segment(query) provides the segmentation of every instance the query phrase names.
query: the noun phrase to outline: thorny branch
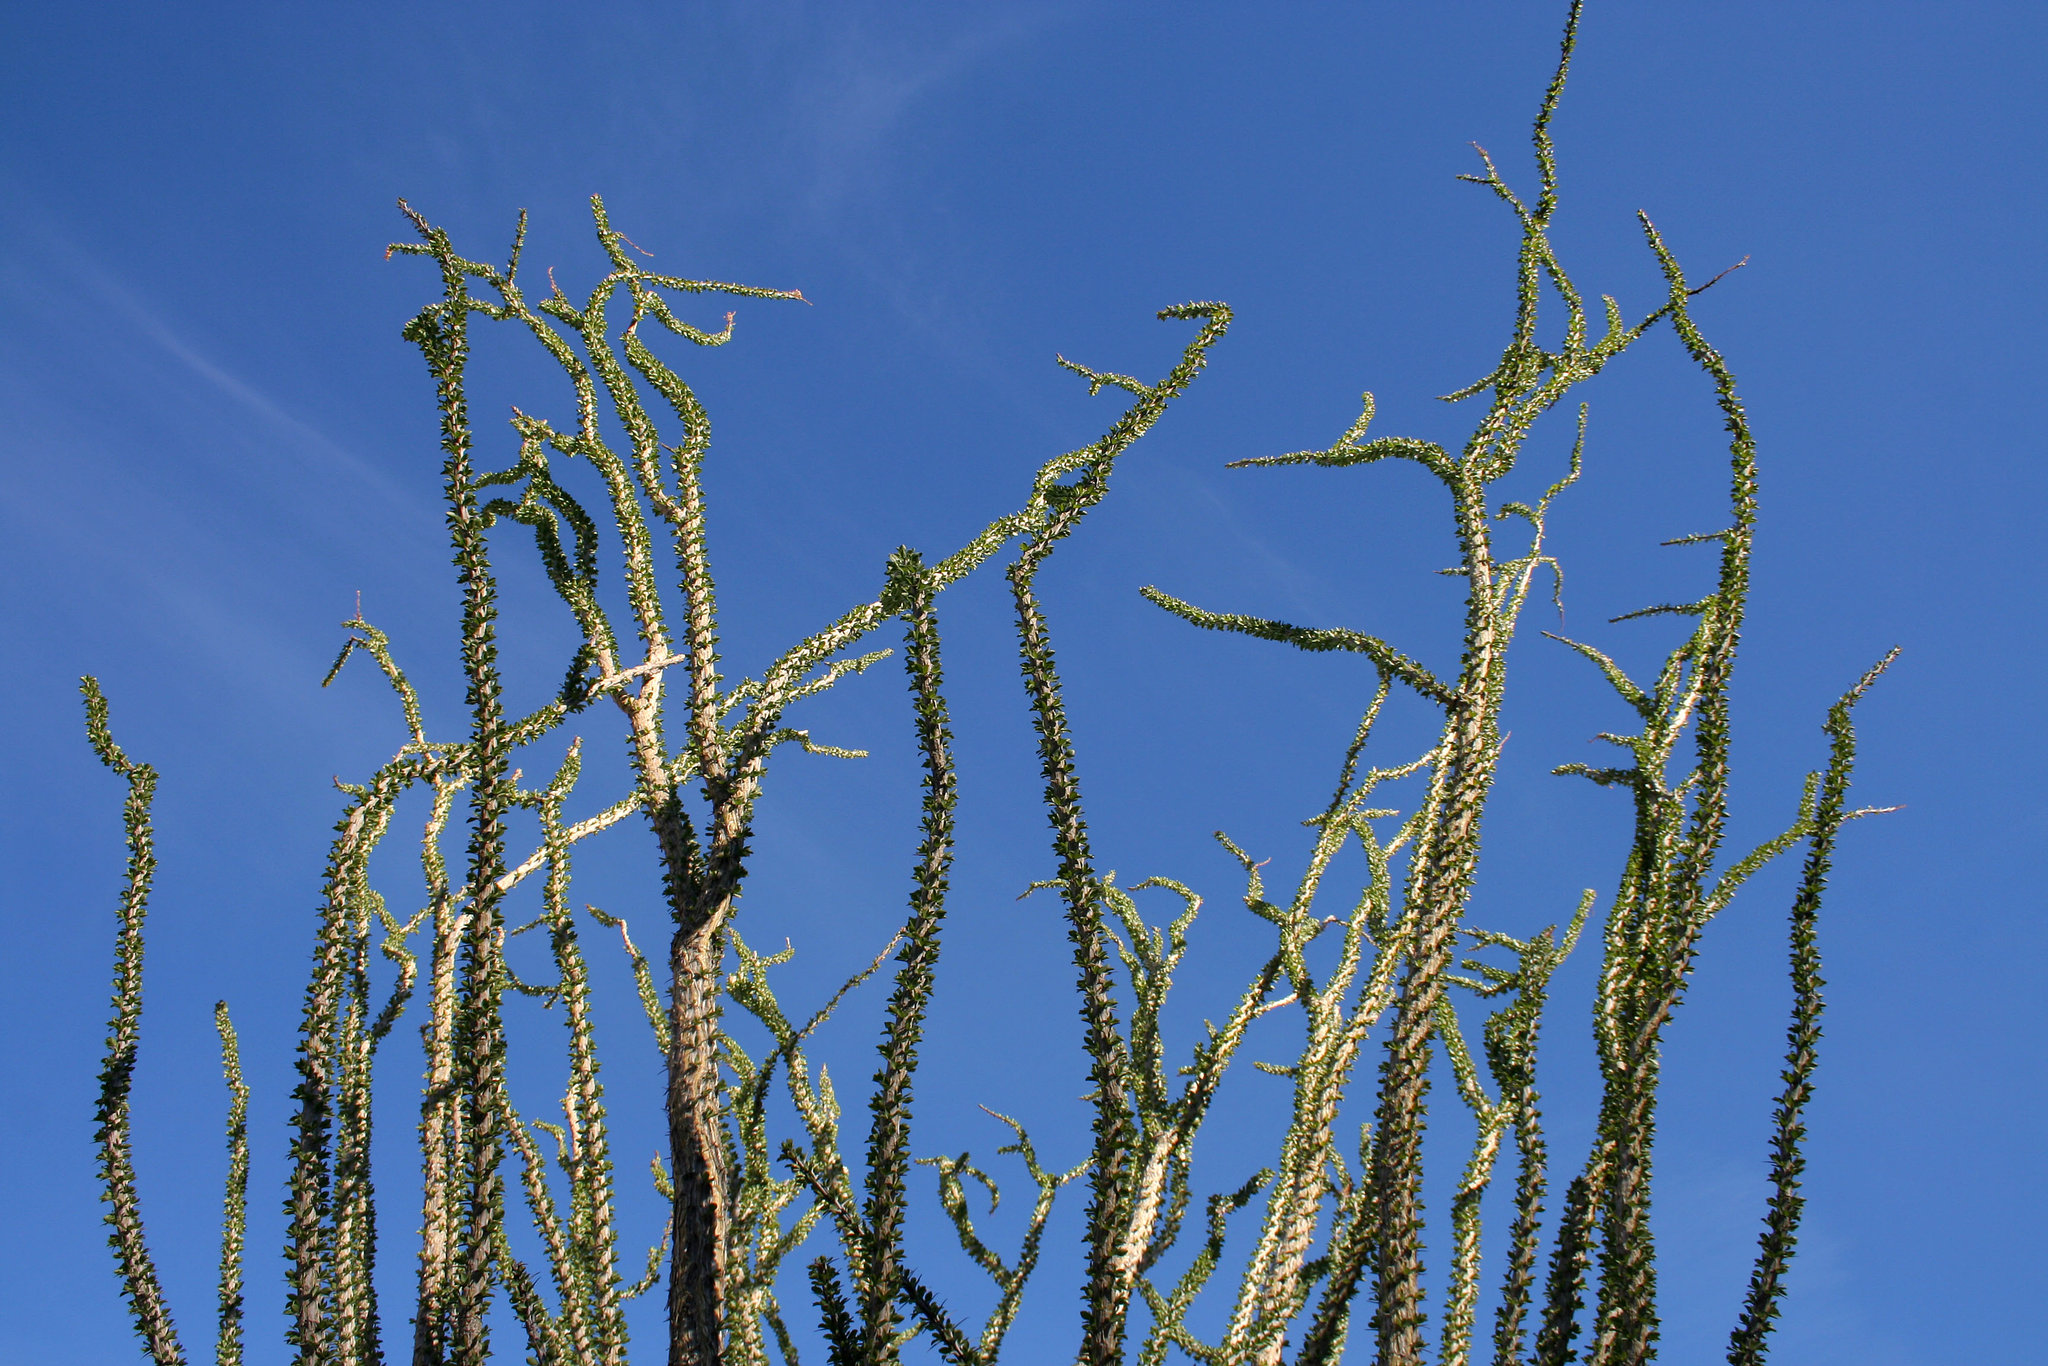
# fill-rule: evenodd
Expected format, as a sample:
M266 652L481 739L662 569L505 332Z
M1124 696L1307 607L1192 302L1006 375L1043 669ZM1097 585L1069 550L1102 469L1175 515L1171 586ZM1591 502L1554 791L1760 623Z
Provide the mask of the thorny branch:
M583 300L522 287L523 214L504 267L460 256L444 231L401 203L419 239L390 247L438 266L443 293L406 327L437 386L448 528L459 587L466 737L438 742L386 636L356 611L329 679L366 652L398 695L406 742L346 799L327 863L298 1042L287 1213L288 1340L307 1366L382 1363L372 1079L381 1047L419 997L421 1195L412 1366L482 1366L501 1292L535 1362L621 1366L629 1348L627 1305L667 1276L666 1353L671 1366L796 1366L783 1271L815 1233L837 1240L805 1276L832 1366L896 1366L914 1342L958 1366L993 1366L1018 1317L1060 1189L1085 1178L1078 1364L1324 1365L1366 1341L1376 1366L1420 1366L1425 1354L1424 1188L1431 1089L1446 1076L1475 1135L1451 1194L1436 1349L1440 1366L1468 1366L1484 1303L1483 1232L1495 1171L1512 1152L1511 1214L1490 1335L1495 1366L1643 1366L1658 1350L1656 1251L1649 1216L1661 1040L1683 999L1704 929L1759 868L1797 846L1807 853L1791 916L1792 1022L1770 1149L1772 1191L1729 1361L1762 1362L1798 1236L1806 1118L1820 1034L1819 905L1849 808L1854 708L1890 655L1828 713L1829 756L1783 834L1729 858L1731 693L1756 517L1756 446L1730 370L1694 321L1695 286L1647 216L1641 225L1668 292L1634 324L1610 297L1589 308L1550 239L1560 191L1551 128L1577 43L1577 0L1533 127L1537 193L1525 198L1482 147L1477 175L1519 228L1512 325L1495 367L1445 399L1481 402L1462 446L1369 434L1374 398L1329 448L1235 461L1239 468L1417 463L1442 486L1464 594L1460 657L1435 667L1375 634L1202 608L1148 586L1148 600L1203 629L1363 658L1373 682L1292 890L1268 891L1266 861L1217 834L1271 943L1228 1012L1181 1052L1166 1024L1204 899L1167 876L1122 885L1098 860L1040 570L1106 495L1116 464L1201 373L1232 312L1208 301L1161 312L1196 329L1156 383L1059 359L1089 390L1129 400L1100 439L1041 465L1018 506L942 557L899 548L871 596L728 684L707 526L708 414L655 338L718 348L735 335L685 321L686 296L805 301L799 292L658 274L592 199L606 272ZM1639 682L1596 645L1566 639L1618 696L1636 731L1603 735L1626 761L1558 768L1630 797L1634 837L1604 913L1589 890L1566 922L1523 938L1468 923L1483 824L1504 742L1508 651L1539 576L1563 592L1547 520L1585 463L1586 406L1565 467L1533 503L1500 496L1539 421L1651 329L1668 323L1710 384L1730 442L1729 525L1671 543L1718 545L1718 576L1699 600L1644 609L1691 623L1652 679ZM1091 1132L1077 1166L1046 1169L1021 1122L997 1112L1035 1192L1014 1257L997 1253L970 1210L968 1182L1001 1196L971 1155L914 1154L918 1064L944 949L959 790L936 607L943 591L1004 555L1050 831L1051 877L1068 930ZM790 710L886 657L854 649L900 620L924 797L907 914L883 953L798 1026L769 980L796 952L757 953L738 926L768 765L781 749L857 758L790 723ZM588 964L570 891L576 849L637 814L646 822L670 928L665 979L617 915L585 910L619 938L664 1071L668 1152L652 1168L666 1226L629 1283ZM129 1134L157 775L114 744L98 684L84 680L92 748L129 785L113 1004L96 1120L111 1247L137 1333L157 1366L185 1361L144 1233ZM1550 1175L1536 1062L1553 977L1589 926L1603 945L1592 1014L1602 1084L1596 1137L1545 1232ZM505 711L493 554L511 524L524 529L580 639L555 697L524 717ZM1206 1194L1198 1248L1179 1247L1197 1203L1196 1146L1242 1056L1284 1019L1292 1060L1253 1064L1285 1085L1285 1132L1266 1167ZM512 411L510 464L483 466L467 402L471 326L504 323L530 335L566 381L567 420ZM835 1083L804 1044L895 953L862 1154L849 1157ZM241 1360L249 1093L225 1003L216 1012L230 1101L217 1360ZM632 786L587 816L567 814L583 768L580 739L536 788L516 761L605 700L622 719ZM553 1119L524 1118L507 1079L506 994L563 1008L566 1077ZM996 1297L977 1331L912 1259L910 1170L935 1168L939 1209ZM427 808L419 849L424 902L403 916L371 885L372 858L411 793ZM1441 728L1425 751L1381 767L1366 756L1397 683ZM552 977L526 982L506 960L509 940L545 929ZM586 462L601 502L593 513L554 461ZM508 1162L533 1232L516 1240L506 1213ZM513 928L507 906L537 879L540 913ZM726 1026L728 1003L770 1040L760 1052ZM515 862L512 826L531 816L539 844ZM1238 1251L1224 1257L1232 1216L1257 1205ZM601 591L600 553L616 554L620 593ZM1173 919L1148 919L1149 893L1167 893ZM467 858L447 858L459 805Z

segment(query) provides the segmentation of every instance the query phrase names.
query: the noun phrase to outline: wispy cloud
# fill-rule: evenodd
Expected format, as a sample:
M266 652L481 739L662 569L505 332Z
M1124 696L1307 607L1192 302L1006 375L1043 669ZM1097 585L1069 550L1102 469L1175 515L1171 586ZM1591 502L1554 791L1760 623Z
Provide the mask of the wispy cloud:
M993 320L968 297L970 270L926 214L907 219L895 211L928 195L903 183L918 176L914 153L929 141L922 133L973 98L972 81L1021 46L1075 16L1070 6L1000 6L949 13L950 24L913 23L884 10L827 10L810 17L806 43L792 65L784 120L784 155L802 178L791 204L810 235L823 239L895 316L898 325L982 393L1004 398L1020 425L1054 441L1072 437L1070 426L1045 409L1040 385L1021 381L989 330Z
M338 500L372 512L370 520L410 534L434 521L432 507L356 451L296 413L231 361L198 341L173 316L15 201L3 224L9 244L0 292L14 325L4 389L13 413L6 439L16 468L0 490L10 569L29 580L58 580L42 608L125 623L114 630L174 646L185 659L202 659L245 694L280 700L322 662L309 656L296 598L307 557L326 554L338 544L330 513ZM194 467L225 433L233 433L233 484L218 484ZM260 465L282 469L286 479L258 488L251 476ZM267 522L254 510L267 507L277 515ZM335 619L347 614L338 592Z
M373 493L396 510L422 522L433 520L423 501L364 458L293 413L254 384L229 371L174 328L137 293L102 268L66 249L70 273L96 298L132 326L136 334L257 419L280 440L280 447L324 475L339 476Z
M139 290L74 245L57 224L21 210L25 200L17 197L5 224L16 254L0 283L17 314L40 315L39 328L59 340L85 340L76 315L80 302L93 309L93 324L110 317L126 324L130 336L177 366L252 419L267 436L266 447L300 462L312 474L348 492L369 494L409 520L431 524L434 514L426 502L345 444L303 418L183 331ZM90 347L104 357L107 338L105 328L93 326ZM0 179L0 190L17 188Z
M810 165L809 210L822 217L836 214L859 187L885 174L896 136L918 103L1049 24L1055 14L1004 7L945 33L922 28L884 32L872 20L841 14L830 34L817 45L792 91L793 133Z

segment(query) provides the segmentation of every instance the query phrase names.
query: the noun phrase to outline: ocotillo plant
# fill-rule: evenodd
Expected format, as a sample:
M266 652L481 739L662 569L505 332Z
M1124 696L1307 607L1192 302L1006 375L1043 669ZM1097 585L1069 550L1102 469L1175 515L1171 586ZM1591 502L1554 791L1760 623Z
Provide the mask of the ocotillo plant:
M1196 626L1361 657L1375 681L1292 890L1269 895L1267 863L1218 834L1247 877L1243 903L1274 935L1234 1006L1177 1063L1163 1020L1203 899L1167 876L1120 886L1095 855L1039 570L1106 495L1117 463L1198 375L1231 319L1219 302L1163 310L1195 331L1158 382L1060 363L1130 402L1100 440L1043 464L1019 506L940 558L903 547L882 567L876 592L735 684L724 675L703 483L710 419L654 335L714 348L733 336L684 321L685 295L797 301L791 292L656 274L592 200L606 273L586 299L527 294L519 276L524 215L503 268L461 255L443 230L402 204L418 238L390 248L438 266L443 293L406 326L436 388L469 734L436 741L387 637L356 613L331 677L361 651L396 691L407 735L392 759L347 794L326 871L299 1036L287 1212L287 1341L307 1366L367 1366L403 1353L375 1291L381 1210L372 1160L374 1068L416 996L423 1053L416 1288L409 1310L413 1366L476 1366L493 1356L493 1305L508 1307L536 1363L613 1366L628 1359L627 1303L665 1281L670 1366L795 1366L811 1322L831 1366L890 1366L919 1349L961 1366L994 1366L1020 1311L1059 1191L1085 1183L1077 1363L1320 1365L1351 1355L1394 1366L1426 1360L1424 1183L1431 1090L1446 1085L1475 1123L1450 1204L1434 1356L1445 1366L1471 1362L1483 1303L1482 1230L1495 1170L1511 1139L1515 1170L1490 1343L1497 1366L1646 1363L1658 1350L1656 1252L1649 1215L1662 1032L1684 996L1702 930L1760 866L1802 845L1807 859L1791 911L1792 1024L1770 1152L1773 1191L1728 1358L1763 1360L1800 1222L1804 1124L1820 1028L1818 914L1854 764L1851 710L1882 662L1827 715L1830 751L1785 833L1738 857L1727 857L1732 674L1748 588L1758 456L1730 369L1693 320L1694 285L1646 217L1641 226L1668 289L1633 323L1610 297L1592 309L1551 245L1559 188L1551 129L1577 39L1576 2L1534 124L1535 195L1518 194L1487 153L1472 176L1514 216L1520 237L1511 328L1493 371L1445 398L1480 410L1462 447L1368 434L1374 400L1328 449L1239 460L1239 466L1418 464L1443 486L1463 596L1463 649L1454 669L1434 669L1376 635L1204 609L1148 586L1148 599ZM1507 653L1530 595L1556 566L1546 519L1582 470L1586 408L1567 465L1534 503L1500 496L1537 422L1652 329L1669 324L1708 382L1730 440L1729 524L1682 540L1719 545L1719 577L1697 601L1644 608L1694 623L1651 681L1640 684L1595 645L1573 641L1637 720L1610 736L1625 762L1559 768L1633 796L1633 840L1604 914L1589 890L1564 924L1522 939L1474 925L1467 914L1501 745ZM1022 1123L1001 1114L1035 1194L1018 1251L1005 1257L975 1228L968 1183L998 1188L967 1156L918 1157L912 1127L919 1044L943 959L958 787L937 620L943 590L1006 554L1025 698L1038 743L1053 859L1044 882L1066 916L1092 1125L1079 1166L1048 1170ZM737 917L769 761L784 747L844 757L791 723L792 710L890 653L856 650L900 620L924 794L907 914L882 954L801 1024L783 1009L769 979L790 956L753 949ZM623 1250L590 976L570 887L576 846L635 817L646 825L669 933L665 963L641 952L623 918L586 908L622 941L664 1070L668 1159L653 1170L669 1229L641 1266ZM90 740L126 781L129 850L97 1140L120 1281L148 1355L161 1366L187 1359L149 1253L129 1150L156 774L115 745L97 683L85 680ZM1548 1219L1551 1178L1535 1069L1551 978L1590 926L1604 945L1591 1021L1602 1080L1595 1140ZM552 700L523 717L505 710L494 558L508 523L524 528L581 641ZM1255 1026L1292 1013L1300 1028L1289 1084L1285 1133L1265 1169L1196 1175L1195 1142ZM491 323L523 329L563 373L574 412L564 423L515 409L508 460L484 462L469 412L470 329ZM894 954L863 1153L849 1152L838 1091L804 1048L844 995ZM997 1295L982 1324L965 1323L905 1252L913 1164L935 1168L939 1207ZM225 1004L216 1010L231 1101L217 1360L241 1357L248 1097ZM559 1122L524 1117L509 1088L505 1009L521 995L562 1007L568 1061ZM559 747L547 782L526 784L520 764L593 703L621 715L632 787L589 817L566 814L583 765L580 741ZM426 800L418 909L400 913L370 883L371 858L415 788ZM1437 714L1435 742L1384 766L1367 757L1378 719L1397 688ZM553 979L520 981L505 943L544 930ZM1366 875L1343 910L1327 912L1331 869L1355 845ZM595 515L555 474L553 461L587 461L604 493ZM516 1183L540 1259L520 1255L509 1222ZM1231 1216L1257 1204L1251 1247L1226 1257ZM1205 1291L1232 1284L1208 1338L1191 1313ZM526 810L539 826L537 847L516 853L509 821ZM602 547L619 552L620 598L599 592ZM508 924L514 888L538 885L535 918ZM1166 891L1180 911L1156 925L1138 901ZM1539 342L1539 310L1563 312L1556 349ZM729 1008L760 1026L760 1047L725 1027ZM458 804L466 809L466 857L448 858ZM1206 1187L1197 1248L1177 1251ZM827 1232L837 1252L797 1256Z

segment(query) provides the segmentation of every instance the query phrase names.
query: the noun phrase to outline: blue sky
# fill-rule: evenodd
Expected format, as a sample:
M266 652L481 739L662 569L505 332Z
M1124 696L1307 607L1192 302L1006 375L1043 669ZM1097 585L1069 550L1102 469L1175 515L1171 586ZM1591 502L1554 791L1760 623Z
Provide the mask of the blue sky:
M119 790L84 747L74 680L102 676L122 743L164 772L139 1123L143 1196L190 1349L206 1351L220 1111L209 1007L225 995L243 1024L256 1094L251 1360L280 1361L276 1247L292 1023L337 776L360 777L403 738L370 675L317 689L358 593L452 728L459 704L430 387L398 328L436 287L419 261L382 259L403 194L475 256L500 256L520 207L534 214L527 269L552 265L572 292L595 277L588 194L666 270L803 291L814 307L741 301L735 343L687 360L717 426L710 485L732 669L741 673L863 596L899 542L942 552L1015 501L1038 462L1094 438L1112 414L1051 360L1161 373L1183 338L1151 313L1197 297L1238 310L1208 372L1125 462L1110 497L1046 579L1101 854L1128 879L1168 872L1208 893L1201 964L1180 987L1183 1026L1227 1008L1253 947L1214 828L1285 864L1328 783L1370 679L1358 663L1190 631L1136 597L1147 582L1209 606L1375 630L1429 663L1456 653L1443 514L1406 470L1226 472L1224 461L1329 444L1375 390L1381 430L1454 440L1465 415L1429 401L1488 370L1504 335L1514 238L1501 206L1456 180L1482 142L1527 186L1527 128L1563 11L1554 5L212 5L25 6L10 24L0 156L0 543L12 647L0 660L11 774L0 815L4 896L0 1361L131 1360L92 1187L90 1121L119 856ZM1644 208L1697 275L1749 260L1699 304L1700 322L1739 374L1761 443L1764 517L1738 693L1738 830L1758 838L1789 817L1827 702L1890 645L1906 653L1862 711L1861 797L1906 809L1849 832L1823 927L1831 989L1805 1229L1779 1359L1874 1366L2020 1360L2043 1295L2040 1022L2043 957L2041 539L2042 11L2023 6L1793 3L1594 4L1558 126L1564 194L1557 239L1580 284L1644 311L1661 289L1632 217ZM977 1102L1031 1117L1048 1163L1079 1160L1068 1118L1081 1077L1054 908L1011 898L1049 868L999 580L986 578L943 602L966 788L954 928L918 1150L996 1147ZM1717 1361L1747 1273L1784 1012L1782 871L1716 922L1671 1044L1661 1155L1667 1362ZM763 943L793 938L792 1010L869 958L899 915L914 835L915 777L899 674L885 667L809 715L820 740L874 749L866 764L783 760L768 800L747 923ZM1553 521L1569 628L1645 662L1664 637L1604 620L1704 581L1708 553L1657 544L1708 527L1723 470L1710 398L1663 333L1593 383L1586 474ZM1546 774L1616 719L1592 674L1531 630L1516 654L1510 746L1475 913L1532 930L1614 880L1627 817L1618 800ZM568 646L524 550L503 545L514 688L552 689ZM1586 954L1552 1010L1547 1086L1560 1154L1584 1135ZM586 864L590 898L656 925L647 851L628 832ZM498 337L480 344L477 411L561 400L531 356ZM1068 1351L1072 1256L1059 1225L1016 1351ZM407 1054L394 1051L386 1107L391 1275L406 1269ZM1252 1166L1263 1092L1247 1081L1208 1182L1233 1187ZM856 998L824 1055L863 1076L878 993ZM623 1042L611 1083L621 1115L653 1105L654 1065ZM1561 465L1570 437L1559 421L1528 457ZM651 1152L647 1113L621 1129ZM1389 754L1421 732L1397 716Z

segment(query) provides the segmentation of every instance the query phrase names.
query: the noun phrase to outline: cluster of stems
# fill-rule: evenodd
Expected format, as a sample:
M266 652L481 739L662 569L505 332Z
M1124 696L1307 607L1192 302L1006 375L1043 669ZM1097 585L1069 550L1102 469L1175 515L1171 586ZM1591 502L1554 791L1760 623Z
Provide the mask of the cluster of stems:
M555 286L530 297L519 278L524 216L504 267L470 259L408 206L417 239L390 248L435 264L443 293L406 326L437 388L447 521L458 586L467 736L436 741L384 634L356 613L334 670L367 653L396 691L408 738L365 784L348 786L325 875L298 1043L286 1216L287 1339L302 1366L482 1366L509 1318L541 1366L617 1366L628 1358L628 1304L664 1283L669 1366L796 1366L804 1338L834 1366L895 1366L914 1345L958 1366L994 1366L1017 1319L1059 1191L1084 1185L1077 1364L1324 1366L1346 1355L1390 1366L1436 1361L1468 1366L1487 1302L1495 1366L1636 1366L1655 1357L1659 1332L1651 1185L1661 1039L1689 983L1702 931L1759 867L1797 846L1807 854L1791 914L1793 1009L1760 1250L1727 1354L1739 1366L1762 1361L1794 1248L1821 1004L1816 922L1855 759L1851 709L1882 663L1828 714L1831 751L1786 831L1752 851L1728 857L1730 696L1756 517L1755 445L1730 371L1693 320L1694 286L1646 217L1641 227L1669 288L1659 305L1631 323L1611 297L1590 307L1551 245L1559 188L1550 130L1577 39L1578 3L1534 125L1536 195L1518 196L1483 149L1475 181L1505 205L1520 229L1512 326L1495 368L1445 399L1480 410L1463 446L1368 434L1374 400L1330 448L1241 461L1240 466L1418 464L1442 486L1463 589L1463 647L1454 669L1434 669L1373 634L1203 609L1149 586L1149 600L1198 627L1364 658L1370 696L1293 888L1268 892L1267 863L1218 835L1247 878L1243 904L1273 935L1236 1001L1180 1061L1161 1024L1203 900L1165 876L1120 887L1095 856L1039 571L1107 493L1116 464L1199 374L1232 316L1219 302L1162 311L1195 330L1159 381L1060 364L1129 402L1101 439L1043 464L1019 507L940 558L903 547L883 565L878 590L736 683L724 674L702 478L711 424L655 334L707 348L732 337L683 320L685 295L800 301L800 293L658 274L592 200L606 273L580 303ZM1558 574L1545 519L1582 470L1586 408L1566 467L1534 502L1502 497L1537 423L1648 331L1669 324L1711 385L1730 440L1729 525L1682 541L1719 546L1719 576L1700 600L1644 609L1693 623L1648 684L1574 640L1636 719L1616 765L1559 768L1632 795L1633 840L1604 915L1590 889L1565 921L1523 939L1472 924L1469 911L1502 743L1509 648L1538 579ZM959 795L936 609L943 590L1004 557L1051 838L1049 877L1067 924L1092 1129L1071 1170L1044 1167L1022 1123L998 1113L1034 1194L1015 1253L998 1253L975 1225L967 1188L1000 1189L969 1155L917 1156L912 1125L919 1051L940 971ZM861 647L899 620L924 791L907 914L881 954L801 1024L781 1006L769 977L793 952L757 953L738 918L769 761L784 748L851 758L789 723L791 710L890 653ZM97 684L86 680L89 732L99 758L128 781L129 848L97 1138L120 1281L151 1361L186 1361L144 1237L130 1153L128 1094L137 1056L155 772L115 746ZM618 933L666 1079L667 1159L652 1170L667 1229L644 1257L623 1247L583 922ZM409 1010L422 1040L417 1267L407 1348L379 1309L372 1079L381 1048ZM1553 1215L1536 1054L1553 976L1590 926L1603 944L1592 1017L1602 1083L1595 1138ZM554 697L525 716L505 709L493 540L515 524L529 536L580 642ZM1195 1224L1197 1139L1238 1057L1270 1016L1293 1020L1294 1060L1255 1065L1285 1080L1286 1127L1269 1166L1219 1175ZM467 400L472 326L523 328L566 380L566 421L514 410L508 461L480 464ZM666 960L642 953L623 918L571 902L572 857L580 842L635 819L649 832L668 935ZM894 955L862 1154L849 1154L833 1080L805 1057L806 1040ZM217 1010L231 1100L217 1360L241 1360L248 1098L225 1005ZM995 1296L980 1324L967 1322L905 1251L913 1165L934 1168L939 1206ZM522 996L562 1010L565 1079L554 1116L524 1116L508 1082L506 1009ZM1470 1114L1474 1137L1452 1191L1445 1265L1426 1278L1424 1197L1431 1090L1442 1081ZM570 817L583 751L556 739L572 716L595 706L620 716L630 788L589 815ZM371 857L417 790L422 898L400 912L371 885ZM1367 759L1377 720L1399 694L1438 718L1429 748L1382 766ZM1482 1276L1483 1221L1497 1166L1512 1152L1506 1253L1490 1297ZM506 945L529 930L546 935L551 976L522 981ZM555 461L587 462L602 501L591 511ZM560 757L545 784L526 786L521 759L552 744ZM1252 1244L1226 1256L1232 1216L1256 1206ZM1193 1310L1212 1289L1227 1301L1204 1337ZM1355 893L1325 893L1333 868L1361 866ZM837 1249L808 1257L799 1288L791 1257L827 1233ZM619 588L600 591L600 551L618 554ZM1166 892L1175 917L1147 920L1144 892ZM524 811L540 838L517 854Z

